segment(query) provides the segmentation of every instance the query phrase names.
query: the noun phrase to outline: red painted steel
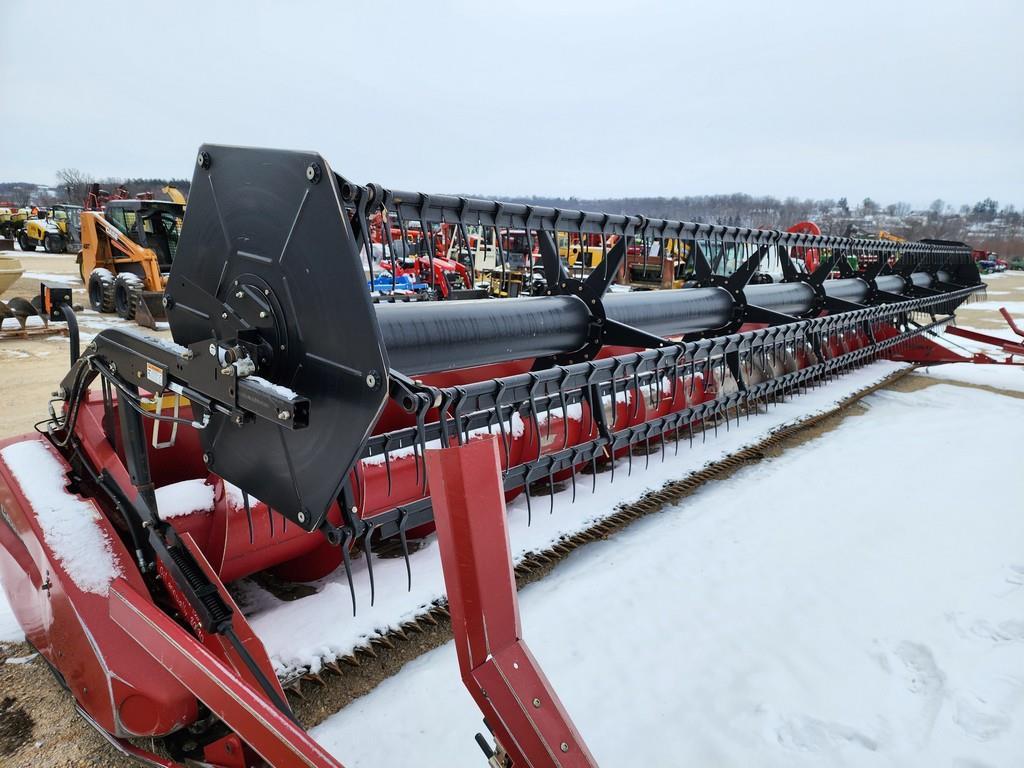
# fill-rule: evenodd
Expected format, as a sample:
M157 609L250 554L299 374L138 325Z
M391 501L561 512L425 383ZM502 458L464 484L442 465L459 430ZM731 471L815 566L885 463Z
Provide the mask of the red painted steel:
M196 720L196 700L171 675L135 645L108 616L106 595L81 590L48 543L37 511L32 507L20 482L4 461L0 460L0 581L26 637L60 676L81 709L86 710L98 726L115 737L162 736ZM95 509L95 528L109 543L113 564L135 591L148 595L144 582L116 530L92 499L77 498ZM71 467L42 435L0 440L0 449L29 439L38 441L68 473Z
M509 540L497 437L487 437L454 447L426 451L427 472L433 479L433 507L453 629L462 678L495 735L517 768L561 768L595 766L595 761L522 637Z
M123 579L117 579L111 587L109 601L110 616L135 643L168 671L232 729L268 763L276 768L344 768L303 730L280 712L258 691L238 677L236 673Z
M1024 331L1018 325L1005 307L1001 307L999 311L1013 331L1020 337L1024 338Z

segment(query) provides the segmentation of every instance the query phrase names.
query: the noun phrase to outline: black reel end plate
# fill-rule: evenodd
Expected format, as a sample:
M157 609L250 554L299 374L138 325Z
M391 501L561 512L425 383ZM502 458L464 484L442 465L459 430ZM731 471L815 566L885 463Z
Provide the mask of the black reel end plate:
M200 150L178 248L168 282L165 298L173 340L185 347L201 341L244 348L256 364L256 375L310 399L309 426L294 431L259 418L238 425L216 412L200 435L210 469L310 531L320 527L387 399L387 363L355 241L341 203L337 181L325 160L315 153L204 145Z

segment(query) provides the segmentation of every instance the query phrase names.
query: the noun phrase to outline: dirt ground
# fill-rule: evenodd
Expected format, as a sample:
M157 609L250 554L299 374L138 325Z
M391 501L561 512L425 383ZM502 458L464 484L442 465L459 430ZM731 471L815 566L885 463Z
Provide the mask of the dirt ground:
M84 766L129 766L135 764L115 753L106 742L77 715L70 699L58 685L45 664L27 644L0 644L0 765L10 768ZM0 438L27 432L46 415L48 399L68 368L68 340L62 336L35 338L0 338ZM430 632L399 654L346 670L343 679L329 685L322 698L314 695L307 702L295 702L299 717L308 727L395 672L408 658L446 640L448 629L443 623L436 632ZM27 274L1 297L35 295L40 279L62 279L72 285L76 303L88 304L73 256L5 253L19 258ZM988 302L1024 304L1024 273L1009 273L990 281ZM1006 328L1005 323L994 309L974 309L970 304L958 312L959 324L977 328ZM835 427L842 419L861 416L863 409L855 404L842 413L805 431L791 442L795 444L813 438ZM123 322L82 311L83 342L103 328ZM920 376L909 376L892 385L903 391L930 385L930 381ZM158 331L156 335L169 338L169 331ZM14 327L10 319L4 327ZM1016 314L1024 320L1024 311Z

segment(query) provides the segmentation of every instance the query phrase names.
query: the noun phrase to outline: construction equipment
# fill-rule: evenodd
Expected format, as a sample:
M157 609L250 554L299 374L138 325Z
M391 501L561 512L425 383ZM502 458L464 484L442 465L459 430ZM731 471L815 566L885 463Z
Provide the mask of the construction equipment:
M957 246L843 239L403 192L352 183L314 154L206 145L199 151L187 218L164 293L173 344L114 327L96 335L59 385L60 406L41 433L0 441L0 573L13 608L30 641L54 669L85 717L122 751L154 766L338 766L298 725L264 649L224 585L270 568L278 579L310 581L343 567L350 578L351 549L367 553L389 544L402 555L434 526L433 485L452 613L463 617L465 673L499 743L486 749L492 767L592 765L585 746L519 637L506 546L472 547L503 537L501 500L535 484L576 483L577 475L681 446L774 402L885 355L901 354L952 320L955 309L983 287L968 249ZM513 300L373 303L364 283L362 255L372 253L371 217L383 211L429 229L441 223L479 227L497 242L519 230L535 243L545 274L545 295ZM654 292L607 294L631 244L682 241L693 252L694 286ZM602 238L603 259L584 280L570 277L556 246L562 234ZM729 245L740 259L731 274L715 275L706 254ZM793 266L793 249L818 249L821 265L810 274ZM761 263L778 260L784 282L752 285ZM150 751L132 738L163 737L167 758ZM489 582L481 568L504 569L503 582ZM847 256L871 267L854 275ZM477 521L475 504L491 505ZM481 595L485 582L501 592Z
M77 250L81 240L81 224L80 219L83 208L77 205L55 204L47 212L44 218L34 217L26 220L23 227L17 234L18 243L23 251L31 252L40 246L48 253L64 253L69 250Z
M78 350L77 323L71 301L71 288L61 284L43 281L40 285L40 294L29 300L18 296L5 300L0 300L0 338L10 337L21 338L59 334L67 334L70 327L73 331L72 345L76 355ZM27 322L29 317L40 317L42 326L29 327ZM14 319L18 324L17 328L4 327L5 321ZM63 321L68 327L55 325L50 321ZM67 315L60 308L67 304Z
M82 213L82 248L78 258L80 273L87 287L90 305L94 311L105 313L115 312L124 319L135 319L140 325L155 328L155 321L167 318L163 303L163 293L177 248L185 206L180 203L131 199L109 199L102 211L86 211Z
M11 240L15 240L32 212L26 208L19 208L13 205L0 204L0 239Z
M183 206L185 205L187 201L185 197L176 186L169 184L161 188L162 192L167 195L171 202L179 204Z

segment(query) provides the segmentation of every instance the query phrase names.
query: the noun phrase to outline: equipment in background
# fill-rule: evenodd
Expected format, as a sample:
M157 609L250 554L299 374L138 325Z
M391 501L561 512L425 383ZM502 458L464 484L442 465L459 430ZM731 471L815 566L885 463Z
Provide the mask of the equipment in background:
M390 300L430 299L435 300L469 299L484 298L488 292L474 287L472 255L465 244L454 235L454 228L443 222L436 229L428 228L426 234L419 221L395 222L384 212L379 212L370 219L371 244L369 252L375 258L367 264L368 283L376 298L386 297ZM383 275L374 275L372 264L375 262Z
M82 206L63 204L53 204L44 217L35 217L27 219L17 235L19 245L23 251L30 252L41 246L47 253L64 253L70 250L74 251L79 248L81 241L81 214L83 210Z
M68 333L69 328L73 328L72 339L72 347L76 355L78 347L77 330L77 323L72 306L72 295L70 287L58 283L44 282L40 284L40 294L29 300L19 296L0 301L0 338L24 338ZM27 320L32 317L39 317L43 325L30 327ZM51 324L52 321L65 322L69 327ZM8 321L13 320L18 324L15 328ZM67 313L62 310L66 305Z
M179 204L183 206L187 203L186 197L180 191L177 187L172 184L168 184L161 188L161 191L168 197L171 202Z
M12 241L16 240L25 223L31 214L30 208L19 208L11 203L0 203L0 240L5 241ZM13 241L6 246L6 249L13 248Z
M80 273L87 288L91 309L103 313L115 313L125 319L134 319L141 325L155 329L156 320L167 319L163 303L163 294L178 245L185 206L180 203L147 200L109 199L103 211L86 211L82 213L82 247L78 259Z
M852 240L404 192L347 181L314 153L207 145L198 154L185 227L166 282L165 299L173 344L114 327L97 333L59 385L59 405L41 433L0 441L0 569L5 590L27 637L54 669L85 717L124 753L159 766L338 766L298 725L265 650L225 587L228 583L265 570L282 581L314 581L340 568L348 575L354 611L351 552L362 551L373 597L373 552L385 549L404 555L411 585L410 546L434 528L433 491L469 515L468 486L486 482L490 503L538 487L585 484L588 473L638 470L660 452L695 449L736 420L884 355L902 354L952 321L955 309L983 287L967 247ZM499 246L521 231L545 273L544 295L514 300L372 302L362 261L376 243L369 224L377 214L398 220L403 244L408 221L429 233L448 223L468 247L468 227ZM546 719L555 692L544 685L525 716L513 681L484 704L499 744L484 744L492 767L592 765L565 712ZM691 249L693 286L653 292L608 293L630 247L676 240ZM462 668L469 679L499 671L522 649L514 621L486 633L491 653ZM425 459L428 444L445 448L493 440L481 472L437 476L438 456ZM571 276L557 249L561 236L602 239L602 263L582 280ZM464 530L457 514L446 517L453 541L504 536L493 515ZM452 590L453 608L479 628L478 611L491 611L471 591ZM784 281L757 285L752 279L767 261L778 261ZM820 265L811 273L796 269L793 254L816 249ZM514 613L507 579L495 606L507 620ZM708 256L722 251L737 267L716 275ZM54 510L76 527L50 536ZM115 242L127 231L89 213ZM472 566L443 545L446 579L453 563ZM465 639L479 652L481 635L467 624ZM519 666L541 683L540 669L532 659ZM473 548L507 560L507 547ZM148 750L152 738L163 738L163 757ZM394 252L388 226L382 242L389 260Z

